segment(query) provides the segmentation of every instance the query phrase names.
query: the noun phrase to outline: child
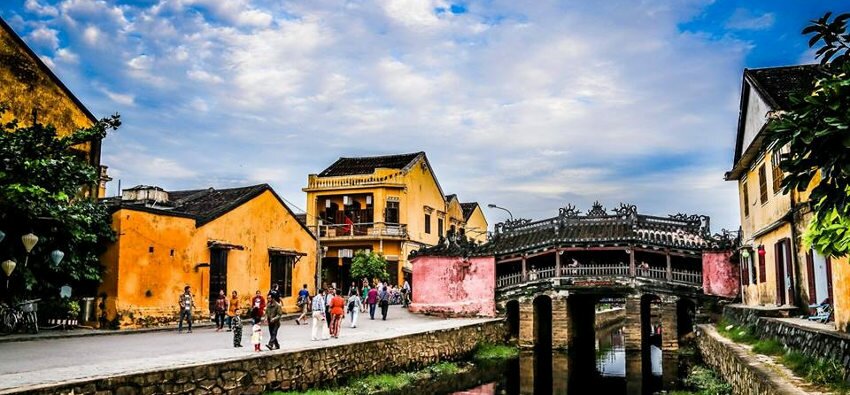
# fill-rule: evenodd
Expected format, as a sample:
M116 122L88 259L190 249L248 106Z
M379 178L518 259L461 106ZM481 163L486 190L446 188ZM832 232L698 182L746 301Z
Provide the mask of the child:
M234 347L242 347L241 343L242 337L242 325L240 316L238 310L235 310L232 318L231 325L232 330L233 334L233 343Z
M257 352L261 351L262 337L262 330L258 322L253 325L252 330L252 343L254 346L254 350Z

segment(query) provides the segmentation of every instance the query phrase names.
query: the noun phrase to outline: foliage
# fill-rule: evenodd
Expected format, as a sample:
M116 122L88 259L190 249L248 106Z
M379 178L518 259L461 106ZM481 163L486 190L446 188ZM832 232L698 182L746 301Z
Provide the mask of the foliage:
M352 260L350 272L351 278L358 279L366 278L371 280L376 278L383 280L389 277L387 270L387 261L381 253L377 253L373 251L357 250Z
M768 339L764 340L759 340L752 344L752 351L759 354L767 355L772 356L776 356L781 355L785 353L785 349L782 343L776 340L772 339Z
M814 205L815 218L805 238L816 250L825 255L844 256L850 253L850 235L847 226L850 215L850 34L846 33L847 22L850 18L850 14L841 14L830 21L831 13L827 14L803 30L803 34L812 34L808 46L813 47L820 42L821 46L815 54L823 66L822 77L817 79L810 94L792 95L789 111L775 113L768 129L767 144L773 144L775 154L781 155L780 167L786 174L782 182L783 190L786 194L795 189L801 191L806 190L814 178L820 177L820 182L812 189L810 198ZM783 154L779 151L788 146L790 153Z
M519 350L515 347L504 345L489 344L483 343L485 344L479 344L475 351L474 358L476 360L502 360L516 358L519 354Z
M732 386L720 378L715 372L708 368L703 366L698 365L692 367L688 373L687 377L683 381L684 385L693 390L692 394L709 395L732 395Z
M67 283L78 289L99 282L102 270L98 257L107 241L115 240L110 225L110 217L104 205L83 195L81 189L85 186L97 187L99 171L87 161L86 154L79 149L79 145L103 138L109 130L117 129L120 125L120 118L116 115L102 120L89 127L60 137L54 127L47 125L20 126L16 119L0 125L0 217L0 229L7 235L0 245L0 260L11 259L18 262L10 282L10 293L17 295L25 294L50 295L58 294L58 287ZM24 265L26 252L21 242L21 236L31 232L38 236L38 242ZM57 249L66 254L58 266L53 264L49 258L50 252Z
M725 320L721 320L716 326L717 331L723 336L737 343L750 344L756 343L759 339L754 333L753 329L747 326L739 326L732 324Z
M319 390L315 389L304 392L297 391L277 392L268 393L268 395L279 395L300 394L317 395L336 394L355 395L394 392L402 390L408 393L418 383L441 377L452 376L463 372L464 367L452 362L440 362L417 371L391 374L386 373L361 377L350 380L346 386Z
M801 353L792 351L787 353L781 358L781 362L796 374L812 383L825 386L836 392L847 393L850 388L844 378L847 376L848 372L839 361L830 360L819 358L814 358Z

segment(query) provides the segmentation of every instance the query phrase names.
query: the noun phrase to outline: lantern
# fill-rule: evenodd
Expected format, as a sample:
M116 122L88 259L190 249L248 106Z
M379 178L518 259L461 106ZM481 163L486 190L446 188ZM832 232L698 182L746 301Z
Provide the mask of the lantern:
M28 234L22 236L21 240L28 254L29 253L30 253L39 240L37 236L36 235L32 233L28 233Z
M747 250L746 248L741 251L741 255L744 259L748 259L750 257L750 253L748 248Z
M5 233L6 232L0 231L0 242L2 242L2 241L5 237Z
M8 279L16 266L15 262L11 260L7 260L1 263L0 262L0 266L6 275L7 277L7 289L9 285L9 279Z
M60 250L55 250L51 252L50 257L55 266L58 266L64 257L65 253Z
M758 255L763 257L764 256L766 255L766 251L763 245L760 245L758 248Z

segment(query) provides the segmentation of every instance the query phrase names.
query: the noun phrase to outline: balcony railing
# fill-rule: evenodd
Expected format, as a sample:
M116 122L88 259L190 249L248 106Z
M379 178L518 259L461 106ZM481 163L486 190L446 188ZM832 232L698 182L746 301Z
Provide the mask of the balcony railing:
M625 265L585 265L576 267L566 266L560 267L560 275L556 275L556 267L548 267L528 270L525 276L521 273L512 273L497 277L497 288L505 287L558 277L563 278L581 278L590 277L603 278L607 277L632 278L629 272L629 267ZM668 282L680 283L693 286L702 286L702 273L698 271L671 269L668 277L667 269L652 267L646 268L636 267L634 278Z
M322 177L310 176L307 189L331 189L379 185L402 184L401 172L397 172L392 174L382 176L370 175L353 175L334 177Z
M344 224L320 225L320 237L330 239L355 238L407 238L407 224L393 224L381 222L371 222L369 223L358 223Z

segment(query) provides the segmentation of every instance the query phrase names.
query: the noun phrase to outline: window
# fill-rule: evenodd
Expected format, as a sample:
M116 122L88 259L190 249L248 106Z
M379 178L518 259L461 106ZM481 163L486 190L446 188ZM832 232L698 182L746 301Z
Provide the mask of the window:
M774 194L779 193L781 189L781 184L784 177L784 173L781 169L779 164L781 160L782 150L774 152L771 160L772 164L772 170L773 192Z
M745 181L742 185L743 195L743 208L744 216L747 217L749 216L749 207L750 205L749 200L748 185Z
M385 210L385 222L391 224L399 224L399 202L395 201L387 201L387 206Z
M424 225L425 233L427 234L431 234L431 218L430 214L425 214L424 221Z
M761 204L765 204L767 202L768 196L766 173L765 165L763 163L758 170L759 183L760 195L760 200Z
M438 218L437 223L437 231L439 236L443 236L444 225L444 221L442 218Z
M293 256L287 255L275 254L270 256L271 275L270 282L271 285L278 284L282 297L289 295L291 293L292 285Z

